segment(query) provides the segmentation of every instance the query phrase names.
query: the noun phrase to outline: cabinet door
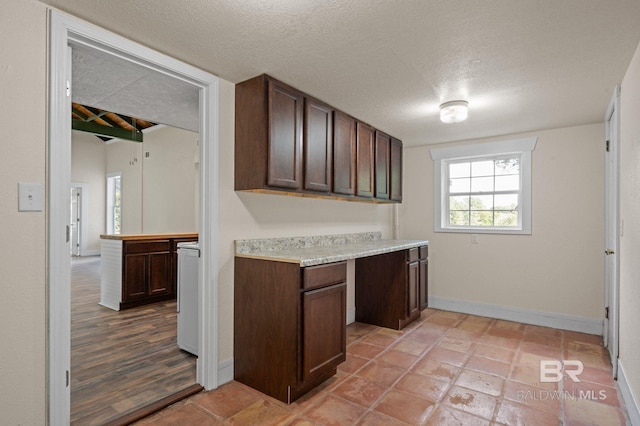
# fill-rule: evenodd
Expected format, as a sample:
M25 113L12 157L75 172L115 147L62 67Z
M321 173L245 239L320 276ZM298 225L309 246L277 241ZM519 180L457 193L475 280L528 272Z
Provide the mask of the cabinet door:
M304 164L304 189L312 191L325 192L331 192L331 177L333 157L332 155L333 135L333 116L331 107L321 102L311 98L305 98L305 105L304 130L303 140Z
M302 296L302 344L301 381L306 382L331 370L346 359L346 283L310 291L304 292Z
M146 285L148 268L147 265L147 258L148 256L145 252L140 254L129 254L124 257L123 286L123 302L144 298L146 295Z
M338 194L351 195L355 195L356 175L356 123L353 118L339 111L334 111L334 133L333 152L334 156L333 169L333 192Z
M390 150L390 200L401 202L402 200L402 169L403 147L402 141L391 137Z
M376 130L375 135L375 197L382 199L390 199L390 146L391 140L389 136L382 132Z
M407 294L407 317L411 319L420 316L419 304L419 300L420 266L419 262L413 262L408 265Z
M162 252L160 253L150 253L148 256L148 266L149 270L148 277L148 296L153 296L166 294L170 294L170 274L171 252Z
M356 172L357 176L356 185L356 195L363 197L373 197L374 193L374 145L375 131L372 127L357 121L356 165Z
M419 308L421 311L428 307L428 260L424 259L419 262L420 267L419 276L420 307Z
M268 169L267 185L292 189L300 189L302 180L302 122L303 100L302 94L276 82L270 80L268 86L269 138Z

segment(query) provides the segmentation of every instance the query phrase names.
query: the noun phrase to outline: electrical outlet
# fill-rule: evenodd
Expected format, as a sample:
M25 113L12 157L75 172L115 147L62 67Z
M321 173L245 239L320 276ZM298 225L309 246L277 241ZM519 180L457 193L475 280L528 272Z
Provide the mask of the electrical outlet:
M479 243L478 234L471 234L471 244L477 244Z

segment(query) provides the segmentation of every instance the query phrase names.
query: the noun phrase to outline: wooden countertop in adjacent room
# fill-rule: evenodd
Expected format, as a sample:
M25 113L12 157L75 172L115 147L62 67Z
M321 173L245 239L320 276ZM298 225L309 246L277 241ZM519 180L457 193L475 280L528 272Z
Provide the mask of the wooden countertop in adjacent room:
M169 238L198 238L198 232L187 233L183 232L184 233L167 233L145 234L101 234L100 239L121 240L149 240Z

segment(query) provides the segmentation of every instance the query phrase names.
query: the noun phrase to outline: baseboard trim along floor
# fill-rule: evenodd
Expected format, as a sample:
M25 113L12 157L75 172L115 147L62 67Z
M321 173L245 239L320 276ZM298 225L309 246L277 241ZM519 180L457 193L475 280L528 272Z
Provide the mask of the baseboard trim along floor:
M640 425L640 404L636 401L629 385L622 361L618 358L618 386L623 400L627 410L627 414L631 425Z
M475 315L534 325L542 326L603 336L603 320L581 317L549 312L530 310L520 308L474 302L462 300L429 296L429 305L430 308Z

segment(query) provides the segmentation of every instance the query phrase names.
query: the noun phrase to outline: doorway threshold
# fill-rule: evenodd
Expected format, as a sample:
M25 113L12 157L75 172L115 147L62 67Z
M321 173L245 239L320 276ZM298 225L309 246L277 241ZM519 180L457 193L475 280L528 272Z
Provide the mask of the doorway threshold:
M198 384L194 384L166 397L142 407L131 411L115 419L105 423L105 426L123 426L131 424L155 413L165 408L191 396L204 390L202 386Z

